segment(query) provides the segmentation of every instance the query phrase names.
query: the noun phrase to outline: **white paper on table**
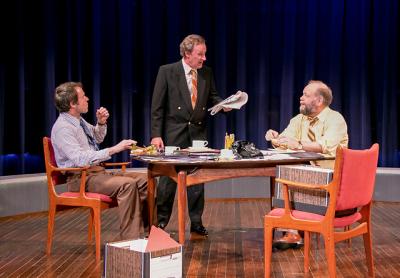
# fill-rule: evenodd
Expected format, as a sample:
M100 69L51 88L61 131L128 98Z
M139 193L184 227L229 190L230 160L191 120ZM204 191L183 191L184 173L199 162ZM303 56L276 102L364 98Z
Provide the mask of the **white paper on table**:
M230 96L224 100L209 109L211 115L214 115L224 108L239 109L245 104L247 103L248 99L248 94L239 90L235 94Z
M274 154L276 155L267 156L267 159L270 160L280 160L295 159L299 159L294 157L293 157L289 154Z

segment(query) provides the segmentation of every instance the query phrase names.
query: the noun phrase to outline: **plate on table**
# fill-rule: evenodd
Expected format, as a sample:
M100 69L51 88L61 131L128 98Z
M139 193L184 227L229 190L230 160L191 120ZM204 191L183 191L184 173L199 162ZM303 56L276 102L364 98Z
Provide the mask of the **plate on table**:
M201 147L193 148L195 147L190 147L186 149L183 150L188 151L191 153L218 153L221 151L219 150L206 147Z

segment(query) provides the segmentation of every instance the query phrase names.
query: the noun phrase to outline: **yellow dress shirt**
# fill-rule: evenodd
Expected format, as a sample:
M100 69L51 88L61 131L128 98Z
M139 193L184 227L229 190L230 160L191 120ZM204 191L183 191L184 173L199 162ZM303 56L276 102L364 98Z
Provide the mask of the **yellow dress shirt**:
M347 125L342 115L338 112L327 107L319 113L317 116L319 120L312 127L316 137L316 142L320 144L322 148L322 153L327 156L335 157L336 149L339 145L343 147L348 147L348 140ZM295 139L298 141L311 142L307 135L310 123L307 116L299 114L291 119L289 124L285 130L279 135ZM317 164L322 167L327 168L334 168L334 160L330 161L318 161Z

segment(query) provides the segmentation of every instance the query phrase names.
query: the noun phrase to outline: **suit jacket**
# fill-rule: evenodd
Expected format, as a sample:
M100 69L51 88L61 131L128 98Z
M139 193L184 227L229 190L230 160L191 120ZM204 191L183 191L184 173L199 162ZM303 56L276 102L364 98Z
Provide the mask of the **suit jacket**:
M158 137L162 137L165 145L178 146L182 148L186 148L192 144L192 140L207 140L207 130L206 126L207 112L207 107L214 105L223 100L218 95L215 86L214 78L211 68L204 66L197 71L198 95L197 101L194 111L191 104L190 92L187 83L183 66L181 60L175 63L161 66L158 73L153 93L151 112L151 138Z

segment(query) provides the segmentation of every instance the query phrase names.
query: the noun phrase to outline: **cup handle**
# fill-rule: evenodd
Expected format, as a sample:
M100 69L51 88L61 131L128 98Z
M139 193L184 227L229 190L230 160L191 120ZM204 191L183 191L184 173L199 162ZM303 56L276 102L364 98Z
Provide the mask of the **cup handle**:
M175 149L179 151L180 149L180 147L178 147Z
M208 141L204 141L204 147L208 145Z

